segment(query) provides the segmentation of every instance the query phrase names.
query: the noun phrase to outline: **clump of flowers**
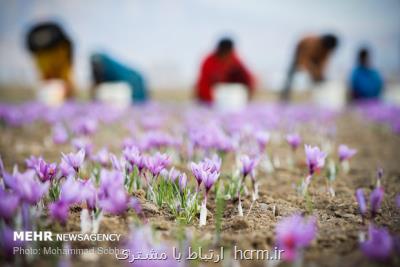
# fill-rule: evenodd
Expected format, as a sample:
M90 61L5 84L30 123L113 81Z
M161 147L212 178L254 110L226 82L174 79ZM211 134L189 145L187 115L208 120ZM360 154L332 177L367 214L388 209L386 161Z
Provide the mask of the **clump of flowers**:
M100 175L100 185L98 195L99 207L106 212L112 214L120 214L124 212L128 207L129 199L124 187L124 179L122 173L118 171L114 170L109 171L105 169L102 169Z
M127 165L127 172L130 173L134 170L135 166L140 174L142 172L146 165L145 158L140 152L138 148L133 146L132 146L125 148L123 151L123 155L128 164ZM114 166L119 165L116 160L113 160L113 164Z
M306 247L310 245L315 238L317 233L316 219L315 217L305 218L299 214L294 214L294 215L284 218L276 224L276 237L277 247L284 250L283 256L283 260L291 262L295 261L301 263L303 251Z
M322 168L325 164L325 160L327 155L326 153L321 151L318 146L312 147L309 145L305 145L306 161L306 162L308 169L308 175L303 181L301 187L301 191L304 196L308 193L307 192L312 176Z
M212 173L221 171L220 170L222 161L221 160L218 156L215 155L211 158L213 159L205 158L202 162L198 163L191 162L189 166L196 180L197 184L197 192L201 191L200 190L201 183L202 183L207 173L208 172L212 172Z
M188 179L187 174L177 170L173 167L168 171L164 169L160 175L163 178L157 180L154 185L155 201L158 206L162 206L164 203L168 206L174 216L179 220L183 220L188 223L192 221L198 212L198 208L197 193L193 193L188 185Z
M163 170L170 165L171 161L170 157L166 154L162 154L158 152L152 156L146 157L144 162L146 167L150 172L153 176L153 178L158 176L161 172Z
M207 211L207 200L208 194L210 190L219 177L221 164L221 159L216 156L215 155L212 159L206 158L201 162L197 164L195 163L191 163L190 166L195 177L197 182L197 189L199 193L201 183L203 183L205 192L204 193L204 198L201 205L200 216L200 220L199 225L201 226L206 225Z
M20 173L17 171L11 176L6 177L8 175L3 176L4 181L6 185L14 191L19 197L21 201L28 204L33 205L37 204L47 192L49 187L49 181L43 183L36 178L35 172L31 170L27 170L26 172Z
M258 197L258 184L256 183L255 174L255 169L258 163L258 159L251 159L248 155L244 155L240 157L241 169L240 168L241 177L239 181L238 192L238 210L239 216L243 216L243 213L241 197L241 191L242 185L245 186L245 182L247 177L250 176L252 183L252 200L255 201Z
M381 187L377 187L379 188L376 188L371 192L369 200L370 200L370 204L371 218L375 218L381 206L383 200L384 194L384 189ZM367 206L365 198L363 189L360 188L356 190L356 198L359 208L360 213L363 219L363 222L366 217L367 210Z
M69 209L70 205L80 201L81 187L80 183L75 180L71 175L64 182L61 186L60 191L60 197L57 201L50 204L49 207L49 213L52 218L62 223L62 224L66 224L68 217Z
M339 144L338 150L339 162L341 163L343 171L347 174L350 168L349 160L358 152L356 151L358 150L349 148L347 145L341 144L340 146Z

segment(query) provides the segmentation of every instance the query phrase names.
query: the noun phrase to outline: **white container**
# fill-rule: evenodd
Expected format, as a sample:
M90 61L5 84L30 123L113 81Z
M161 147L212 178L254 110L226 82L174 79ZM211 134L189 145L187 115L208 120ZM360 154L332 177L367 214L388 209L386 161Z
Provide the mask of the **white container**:
M399 83L396 83L392 84L387 84L385 87L383 94L383 100L388 103L396 105L400 105L400 85Z
M296 71L293 76L292 85L293 91L305 91L310 89L311 86L312 88L312 82L310 76L307 71L299 70L301 71Z
M131 88L127 83L123 82L106 82L98 85L96 89L96 98L100 101L114 106L123 108L128 106L132 103L131 96Z
M214 98L214 104L217 109L223 112L234 112L242 110L245 108L248 102L248 90L244 85L235 83L234 84L230 84L220 83L222 84L217 84L213 90Z
M61 80L54 79L52 80L43 81L41 85L38 89L37 92L36 97L38 101L47 105L52 106L57 106L61 105L64 101L65 97L65 90L66 92L65 83Z
M341 81L326 81L319 83L315 84L312 93L312 99L313 103L319 106L336 110L339 110L345 107L347 100L347 88L345 83Z

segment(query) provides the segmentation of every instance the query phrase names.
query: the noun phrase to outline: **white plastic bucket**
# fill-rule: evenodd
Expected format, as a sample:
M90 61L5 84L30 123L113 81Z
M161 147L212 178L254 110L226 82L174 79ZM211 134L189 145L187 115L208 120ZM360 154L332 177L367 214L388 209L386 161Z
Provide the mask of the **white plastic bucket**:
M319 106L337 110L339 110L345 107L347 100L347 88L345 83L341 81L326 81L314 85L312 92L312 99L313 103Z
M235 84L222 84L222 83L215 86L213 90L214 94L214 104L217 109L223 112L233 112L242 110L246 107L248 100L248 92L247 88L243 85L234 83Z
M96 91L96 99L102 102L118 107L126 107L130 105L132 100L131 99L131 88L127 83L123 82L105 82L107 83L102 83L97 86Z
M64 101L66 88L65 87L65 83L61 80L53 79L55 80L51 80L43 81L41 85L38 89L37 92L36 96L38 101L47 105L52 106L56 106L61 105Z

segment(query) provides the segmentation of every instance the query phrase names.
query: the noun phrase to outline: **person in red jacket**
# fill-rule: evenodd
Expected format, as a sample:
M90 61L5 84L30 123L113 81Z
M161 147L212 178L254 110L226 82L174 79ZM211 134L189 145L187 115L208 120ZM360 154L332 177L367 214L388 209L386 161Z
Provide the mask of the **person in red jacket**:
M254 90L254 82L251 74L243 64L235 53L233 41L230 39L224 38L219 42L215 51L206 57L202 64L199 77L196 86L196 95L197 99L203 102L213 102L213 87L219 83L239 83L244 85L248 88L250 98Z

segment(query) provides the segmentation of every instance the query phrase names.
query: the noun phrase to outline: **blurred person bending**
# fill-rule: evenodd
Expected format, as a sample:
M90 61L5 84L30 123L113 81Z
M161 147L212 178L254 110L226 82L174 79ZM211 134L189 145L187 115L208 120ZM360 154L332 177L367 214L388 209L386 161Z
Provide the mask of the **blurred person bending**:
M208 103L213 101L213 87L219 83L239 83L245 85L249 92L250 98L254 90L254 82L251 74L241 61L234 51L234 44L232 40L224 37L218 44L214 52L207 56L201 65L200 74L196 86L196 96L199 101Z
M289 100L292 88L293 79L296 72L299 71L306 71L310 76L313 82L317 83L323 81L325 77L324 76L325 68L330 57L338 44L338 39L335 35L329 34L318 36L309 36L304 38L297 44L292 62L289 69L283 90L282 89L281 99L285 101Z
M94 84L92 94L93 98L95 94L95 87L101 83L110 82L124 82L128 84L130 88L131 92L131 97L132 101L139 102L144 101L148 99L148 91L146 83L143 75L139 72L119 62L108 55L103 53L96 53L91 56L91 65Z
M381 94L383 89L383 82L380 74L377 70L372 67L370 60L370 54L368 48L363 48L358 52L357 65L353 70L351 74L350 81L351 97L353 100L378 98Z
M36 24L29 30L26 39L26 47L34 57L41 76L43 80L60 79L65 83L65 96L70 99L74 94L74 86L72 77L73 59L73 45L71 40L67 34L64 31L61 26L53 22L46 22L44 23Z

